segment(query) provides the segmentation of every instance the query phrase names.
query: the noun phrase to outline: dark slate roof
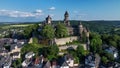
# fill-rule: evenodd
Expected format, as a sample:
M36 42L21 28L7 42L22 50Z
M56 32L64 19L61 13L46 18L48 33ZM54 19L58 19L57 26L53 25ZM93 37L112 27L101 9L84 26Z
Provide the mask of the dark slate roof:
M21 48L23 46L20 44L12 44L10 50L16 49L15 48L16 45L18 47L16 48Z
M68 59L70 59L74 60L73 56L71 54L67 54L65 55L68 61Z
M60 57L62 58L59 58L58 63L58 65L63 66L68 66L68 65L65 60L64 57Z
M49 14L47 18L46 19L46 20L51 19L52 19Z
M67 11L66 10L65 15L69 15Z

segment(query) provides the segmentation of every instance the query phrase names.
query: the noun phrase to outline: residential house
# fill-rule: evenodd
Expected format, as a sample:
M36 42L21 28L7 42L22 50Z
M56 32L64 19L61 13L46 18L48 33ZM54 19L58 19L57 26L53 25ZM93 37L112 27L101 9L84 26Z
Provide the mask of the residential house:
M32 58L35 54L32 52L28 52L25 56L26 59L23 61L22 66L23 67L28 67L30 64L31 62L32 64L33 58Z
M28 64L29 66L32 61L32 59L30 58L28 58L24 60L22 64L22 67L25 68L23 67L28 67Z
M56 60L55 59L51 61L51 68L59 68L59 67Z
M114 47L112 46L105 49L105 51L106 51L114 56L115 59L119 58L118 57L118 50Z
M0 62L0 67L5 68L10 68L10 67L12 63L12 59L9 55L5 55L7 56L1 57Z
M100 59L99 55L97 54L92 54L92 53L88 55L85 57L85 68L98 68L99 67Z
M44 58L41 54L41 56L36 58L34 64L36 67L41 68L42 68L44 59Z
M64 61L60 66L60 68L69 68L69 64L68 66L67 62Z
M69 67L74 67L74 59L72 55L70 54L66 54L64 57L65 62L67 63Z
M51 68L51 64L49 60L46 62L44 62L42 68Z
M22 47L22 45L20 44L12 44L10 48L10 53L13 58L13 60L19 58L20 58L21 54L20 52Z
M7 51L4 47L0 47L0 55L4 56L8 54L8 49Z
M14 59L21 58L21 56L20 52L15 52L13 53L12 54L12 58Z
M59 67L57 68L74 68L74 59L72 55L71 54L67 54L65 55L64 56L64 57L59 58L58 63Z
M28 52L25 56L25 58L31 58L36 55L34 54L36 53L31 52Z

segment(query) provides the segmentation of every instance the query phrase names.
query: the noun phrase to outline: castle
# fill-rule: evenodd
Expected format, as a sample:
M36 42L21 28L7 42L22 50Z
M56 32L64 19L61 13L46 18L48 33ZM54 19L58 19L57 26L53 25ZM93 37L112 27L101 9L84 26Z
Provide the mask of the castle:
M76 36L80 36L81 39L84 32L84 34L85 34L88 39L89 37L89 31L85 26L84 28L82 24L81 21L77 27L74 27L70 25L69 17L69 13L66 11L64 15L64 23L68 30L69 34L69 35ZM52 23L52 19L48 14L48 18L47 16L46 20L44 24L51 24Z
M82 41L84 36L86 38L84 48L87 50L89 50L89 43L90 45L89 36L89 30L85 27L83 26L81 22L78 23L80 24L76 26L72 26L70 23L69 18L69 13L66 11L64 15L64 19L63 22L66 27L67 27L68 33L70 36L70 37L65 38L61 38L57 39L55 38L49 43L56 43L58 45L63 45L67 43L67 42L71 42L75 40L79 40ZM52 19L49 14L47 18L46 16L45 22L43 22L43 26L47 24L49 24L53 26L55 29L56 25L52 23Z

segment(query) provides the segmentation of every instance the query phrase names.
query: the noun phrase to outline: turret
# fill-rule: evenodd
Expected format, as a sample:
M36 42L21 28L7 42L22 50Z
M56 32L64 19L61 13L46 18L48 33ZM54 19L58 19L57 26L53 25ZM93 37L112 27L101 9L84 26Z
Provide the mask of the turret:
M86 30L86 37L89 38L89 31L87 27Z
M80 37L82 37L83 29L84 31L82 23L80 21L79 26L79 31Z
M52 19L48 14L48 17L46 19L46 24L51 24Z

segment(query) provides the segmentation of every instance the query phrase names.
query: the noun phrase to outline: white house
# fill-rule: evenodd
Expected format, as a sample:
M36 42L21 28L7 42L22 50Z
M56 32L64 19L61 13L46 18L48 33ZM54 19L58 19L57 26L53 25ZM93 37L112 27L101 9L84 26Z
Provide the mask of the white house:
M22 66L23 67L28 67L28 65L32 62L31 59L27 59L23 61Z
M100 62L100 58L98 54L91 54L93 53L89 54L89 55L85 57L85 68L98 68Z
M6 56L5 58L4 56L4 61L2 62L3 66L3 68L10 68L11 64L12 64L12 60L10 56Z
M62 62L64 63L59 67L62 68L69 68L69 66L66 62Z
M36 53L31 52L28 52L25 56L25 58L31 58L36 55L34 54Z
M67 63L69 67L74 67L74 59L72 55L68 54L67 53L64 57L64 58Z

